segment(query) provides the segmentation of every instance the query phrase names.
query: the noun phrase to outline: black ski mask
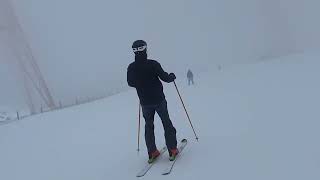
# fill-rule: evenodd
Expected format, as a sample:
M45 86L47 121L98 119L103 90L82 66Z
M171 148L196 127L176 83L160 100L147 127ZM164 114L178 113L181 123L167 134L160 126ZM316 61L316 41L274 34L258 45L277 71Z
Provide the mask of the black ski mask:
M147 60L147 43L143 40L136 40L132 45L133 50L135 54L135 61L142 61Z
M146 50L141 52L136 52L135 55L135 61L142 61L147 60L147 54Z

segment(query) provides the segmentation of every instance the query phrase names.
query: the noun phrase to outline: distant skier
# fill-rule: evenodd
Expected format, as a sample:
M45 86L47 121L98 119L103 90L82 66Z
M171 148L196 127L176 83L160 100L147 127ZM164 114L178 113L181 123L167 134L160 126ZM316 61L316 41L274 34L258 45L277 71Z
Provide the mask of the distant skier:
M139 98L142 109L143 116L145 120L145 140L148 151L149 161L147 162L152 163L160 154L155 144L154 125L154 116L156 111L161 119L164 128L164 132L166 144L169 151L170 160L174 160L177 154L179 153L177 147L176 130L171 121L169 115L167 107L167 102L163 90L163 86L159 78L163 81L168 83L172 82L177 78L173 72L169 74L163 70L160 64L156 60L147 59L147 43L142 40L138 40L133 43L132 48L135 55L135 61L131 63L128 67L127 72L127 81L129 86L135 87Z
M192 82L192 85L194 85L193 74L191 70L189 69L187 73L188 84L189 86Z

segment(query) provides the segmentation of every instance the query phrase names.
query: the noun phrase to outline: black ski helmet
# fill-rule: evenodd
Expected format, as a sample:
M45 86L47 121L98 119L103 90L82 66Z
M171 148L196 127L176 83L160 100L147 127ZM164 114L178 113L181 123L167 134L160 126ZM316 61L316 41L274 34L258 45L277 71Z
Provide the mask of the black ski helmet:
M133 42L132 47L132 48L136 48L144 46L147 46L147 43L143 40L137 40Z

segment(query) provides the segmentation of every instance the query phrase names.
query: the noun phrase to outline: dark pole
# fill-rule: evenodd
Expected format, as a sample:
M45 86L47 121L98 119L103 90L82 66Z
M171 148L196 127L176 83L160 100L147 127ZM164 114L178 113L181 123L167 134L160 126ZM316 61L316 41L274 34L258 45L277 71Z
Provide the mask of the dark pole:
M141 112L141 106L139 102L139 106L138 119L138 148L137 150L139 153L140 149L140 126Z
M199 138L198 137L195 131L189 116L184 104L183 100L182 99L176 84L175 81L173 81L178 94L182 104L185 111L190 124L195 136L197 141L198 141Z

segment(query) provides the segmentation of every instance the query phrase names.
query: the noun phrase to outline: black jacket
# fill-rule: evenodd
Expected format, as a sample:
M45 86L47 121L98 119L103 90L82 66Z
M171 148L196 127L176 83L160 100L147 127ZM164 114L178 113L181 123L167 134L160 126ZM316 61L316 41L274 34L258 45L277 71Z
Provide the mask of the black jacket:
M159 78L163 81L168 82L168 83L174 81L175 77L174 75L170 75L162 69L161 65L157 61L148 59L137 60L136 58L135 62L131 63L128 67L127 72L127 81L129 86L136 88L140 101L141 105L154 105L158 104L164 100L165 100L165 96L163 92L163 87L161 82Z

